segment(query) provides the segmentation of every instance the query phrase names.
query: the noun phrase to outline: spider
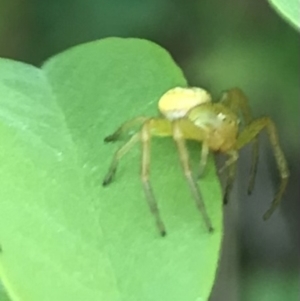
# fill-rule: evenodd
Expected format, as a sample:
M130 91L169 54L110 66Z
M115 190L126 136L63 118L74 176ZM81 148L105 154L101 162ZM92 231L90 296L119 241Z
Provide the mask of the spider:
M243 92L236 87L223 93L219 102L214 103L210 94L202 88L192 87L185 88L175 87L162 95L158 102L160 117L148 117L140 116L123 123L112 135L105 137L104 142L110 142L119 139L122 134L134 126L139 125L140 129L137 133L133 134L129 140L115 152L109 169L102 184L105 186L111 182L115 174L119 160L140 140L142 147L141 178L143 187L150 210L154 216L158 230L162 236L166 235L166 228L161 217L156 200L149 179L150 155L150 141L152 136L166 137L172 136L175 142L184 174L194 199L209 232L213 232L213 226L206 210L196 179L202 176L206 165L209 152L218 152L227 155L227 160L219 171L223 172L226 168L228 174L224 194L224 203L226 203L235 177L237 160L239 156L238 151L248 143L253 142L251 171L248 191L249 195L254 187L254 181L257 167L258 155L258 145L257 136L265 127L274 153L281 180L279 188L270 207L263 216L264 220L270 217L280 202L289 178L289 172L284 154L279 144L275 123L268 117L253 119L247 99ZM197 177L192 174L189 161L189 156L185 140L195 140L202 144ZM240 130L240 114L243 119L243 126Z

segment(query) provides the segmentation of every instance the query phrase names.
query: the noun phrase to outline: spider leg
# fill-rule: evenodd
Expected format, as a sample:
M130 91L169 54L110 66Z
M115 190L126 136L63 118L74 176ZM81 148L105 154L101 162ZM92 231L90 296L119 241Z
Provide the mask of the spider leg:
M202 177L204 173L206 165L207 165L207 161L209 153L209 148L207 143L203 142L202 145L201 153L201 157L200 161L199 168L197 176L198 179Z
M251 123L253 119L252 115L251 110L248 104L248 100L245 94L241 90L237 88L233 88L225 92L222 96L221 101L229 107L236 113L240 111L243 117L246 126ZM248 194L252 194L251 193L254 187L257 170L258 161L259 145L258 140L256 137L253 142L252 149L252 160L250 174L248 189Z
M237 151L236 150L232 150L226 153L229 155L229 159L227 159L222 167L222 168L219 169L219 173L221 173L228 169L227 181L226 182L225 191L223 199L223 203L226 204L228 203L228 199L231 189L232 189L235 176L236 172L236 164L239 156Z
M219 173L221 173L225 171L225 169L226 169L233 165L234 163L235 165L238 158L238 156L239 156L237 151L236 150L232 150L227 153L229 155L229 159L227 159L222 167L222 168L219 169Z
M274 154L281 179L280 185L278 190L269 209L267 211L263 216L264 220L267 220L278 206L282 198L284 192L286 188L289 176L289 171L285 157L283 152L279 144L278 136L275 124L270 118L266 117L262 117L254 120L241 132L238 138L237 143L237 149L241 149L245 145L255 138L265 127L267 132Z
M232 189L236 173L236 162L235 162L229 166L228 171L227 180L225 188L225 192L223 198L223 203L225 206L228 202L229 196Z
M104 141L107 142L112 142L118 140L123 133L127 131L131 128L137 125L142 124L148 119L149 119L148 117L140 116L135 118L134 118L124 123L112 134L106 137L105 137Z
M178 149L179 155L183 170L191 191L194 197L197 206L202 215L207 228L209 232L213 232L213 228L210 219L206 210L204 202L203 202L201 194L196 182L193 177L189 164L189 157L188 152L186 148L184 137L179 125L178 120L175 120L172 125L173 125L173 138L175 141Z
M136 134L132 136L128 142L127 142L116 151L111 162L111 164L107 173L103 181L103 186L105 186L109 184L112 180L115 174L119 160L137 143L140 139L140 133L136 133Z
M166 235L166 230L163 222L160 215L158 207L149 179L150 157L150 142L151 138L150 129L150 123L145 123L142 128L141 133L142 155L141 177L142 181L144 190L149 207L151 212L154 216L156 221L157 226L162 237Z

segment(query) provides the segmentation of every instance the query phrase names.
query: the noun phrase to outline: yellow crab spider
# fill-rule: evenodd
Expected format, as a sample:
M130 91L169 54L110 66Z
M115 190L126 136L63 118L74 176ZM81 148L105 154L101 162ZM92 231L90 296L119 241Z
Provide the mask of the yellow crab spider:
M228 175L224 195L224 204L226 202L234 180L239 150L253 140L252 163L248 193L251 193L254 184L258 155L258 147L257 136L265 127L274 153L281 180L279 188L268 211L264 215L264 220L268 219L279 204L286 187L289 176L289 172L284 154L279 144L275 123L268 117L253 119L246 97L240 89L234 88L225 92L218 103L213 103L210 94L203 89L194 87L184 88L176 87L163 94L157 103L161 116L157 117L137 117L124 123L111 135L105 138L106 142L115 141L125 132L135 125L140 125L140 130L136 133L121 147L115 153L109 169L103 181L103 185L109 184L114 176L119 161L139 140L142 145L141 180L149 207L154 216L159 232L163 237L166 233L166 228L161 218L156 199L153 193L149 179L150 153L150 141L152 136L158 136L163 137L172 136L177 147L182 168L197 206L202 215L208 231L213 231L213 226L207 212L199 189L190 167L189 156L184 140L194 140L202 143L202 148L200 156L198 177L202 175L206 165L209 151L223 153L229 157L220 171L228 168ZM240 114L243 119L243 128L240 130Z

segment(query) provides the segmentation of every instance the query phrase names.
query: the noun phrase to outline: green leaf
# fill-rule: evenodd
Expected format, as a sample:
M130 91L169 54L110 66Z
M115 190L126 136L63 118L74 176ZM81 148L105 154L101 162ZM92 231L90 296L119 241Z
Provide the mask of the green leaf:
M1 283L0 284L0 301L10 301L10 300L7 295L6 292L5 292L3 287Z
M114 131L123 121L138 115L156 116L158 97L173 86L186 86L186 80L167 52L153 43L143 40L110 38L76 47L54 57L44 64L41 70L24 64L6 60L0 60L0 135L1 139L0 158L0 206L1 210L0 229L0 242L2 249L0 256L0 274L12 300L31 301L83 301L132 301L136 300L151 301L183 301L207 300L213 284L218 262L222 233L222 213L221 190L212 159L205 176L199 183L207 208L215 229L213 234L208 233L201 216L197 210L181 170L176 150L171 139L153 139L152 147L151 180L168 233L165 238L160 237L146 203L139 177L140 147L133 149L122 159L114 182L104 189L101 184L113 154L119 144L103 144L103 138ZM196 167L199 154L199 145L193 143L189 145Z
M298 30L300 30L300 0L269 0L270 3L279 14L289 23Z

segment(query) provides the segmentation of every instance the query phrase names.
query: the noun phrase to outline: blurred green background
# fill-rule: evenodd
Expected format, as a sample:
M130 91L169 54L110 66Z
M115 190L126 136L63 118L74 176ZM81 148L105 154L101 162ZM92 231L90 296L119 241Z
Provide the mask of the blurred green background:
M266 134L261 135L260 141L261 145L259 167L255 190L250 197L246 194L248 175L250 167L249 149L242 151L237 180L230 202L224 209L226 230L222 257L216 283L210 301L254 301L299 300L299 267L298 263L299 241L299 179L300 175L299 154L299 98L299 33L279 16L270 6L267 1L255 0L229 0L225 1L209 0L116 0L109 1L99 0L0 0L0 56L39 65L47 58L73 45L110 36L145 38L156 42L167 49L184 71L191 85L201 86L210 90L217 99L222 90L236 86L242 88L248 96L255 116L270 115L277 124L282 146L288 159L291 172L291 179L281 207L268 222L262 222L262 215L268 207L278 183L278 176L272 152ZM0 287L0 301L8 300Z

